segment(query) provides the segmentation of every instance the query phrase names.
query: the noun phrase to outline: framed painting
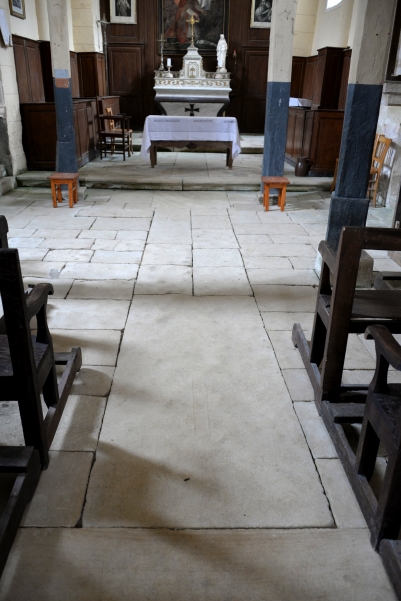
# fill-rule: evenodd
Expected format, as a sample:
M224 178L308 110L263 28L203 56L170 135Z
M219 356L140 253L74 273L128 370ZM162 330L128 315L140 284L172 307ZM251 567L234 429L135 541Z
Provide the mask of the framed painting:
M137 24L137 17L136 0L110 0L110 23L131 24Z
M159 30L165 39L164 52L171 54L185 52L191 42L191 27L188 22L192 15L199 22L195 24L195 46L205 54L215 54L220 35L224 33L227 39L228 7L228 0L159 0Z
M251 21L250 28L271 28L272 10L272 6L273 0L252 0L251 15Z
M9 0L10 12L11 15L19 18L24 19L26 18L25 9L25 0Z

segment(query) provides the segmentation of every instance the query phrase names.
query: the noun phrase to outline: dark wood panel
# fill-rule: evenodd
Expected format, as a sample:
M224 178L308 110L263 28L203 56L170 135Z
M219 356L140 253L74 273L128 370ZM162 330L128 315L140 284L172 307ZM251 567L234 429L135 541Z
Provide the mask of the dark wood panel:
M106 95L105 72L105 62L104 55L96 52L90 52L86 53L78 53L78 68L80 83L80 89L82 97L88 98Z
M288 158L292 158L295 160L302 155L302 149L304 134L304 129L306 110L298 107L290 107L289 111L286 146L286 154Z
M347 96L350 67L351 62L352 50L348 49L344 51L344 58L342 72L340 91L339 98L338 109L345 110Z
M315 72L317 64L317 59L318 59L317 55L313 56L307 58L305 66L304 83L302 97L306 99L312 100L313 96L314 86Z
M44 93L42 69L40 55L39 42L18 36L13 36L14 51L17 79L17 83L19 92L20 102L37 102L44 101L45 97Z
M21 108L21 113L23 129L23 145L27 160L28 169L39 170L55 170L57 133L56 128L56 116L54 103L22 103ZM73 101L73 113L78 165L80 167L97 156L98 137L96 101L79 99Z
M293 57L292 64L291 87L290 96L294 98L302 98L304 83L306 63L307 58L303 57Z
M327 47L322 49L318 50L318 55L317 66L314 78L312 104L312 108L331 109L337 109L338 105L341 83L344 55L344 48Z
M267 77L268 63L268 50L263 50L245 49L244 70L242 96L242 111L240 124L243 131L254 132L256 133L264 130L266 103Z
M71 74L72 90L72 94L73 98L81 98L80 87L78 68L78 62L77 53L73 52L70 52L70 62Z
M336 161L339 155L340 149L344 115L343 111L316 111L314 117L313 133L311 151L311 158L314 164L313 171L317 173L321 173L334 172Z
M144 83L143 79L142 62L142 46L131 46L109 46L108 51L109 79L109 89L110 95L116 95L120 96L120 101L121 111L132 117L132 127L141 127L143 123L143 116L142 103Z

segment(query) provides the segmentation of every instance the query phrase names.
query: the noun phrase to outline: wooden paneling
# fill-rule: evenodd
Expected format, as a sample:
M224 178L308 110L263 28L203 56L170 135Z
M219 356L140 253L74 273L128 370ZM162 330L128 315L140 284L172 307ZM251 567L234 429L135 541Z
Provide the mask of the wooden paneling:
M41 64L39 42L17 36L13 36L14 52L16 68L18 91L19 89L20 102L43 102L45 98L43 83L42 67Z
M313 56L307 58L305 66L304 83L302 96L300 97L307 99L312 100L313 96L314 84L315 74L317 63L317 59L318 59L317 55Z
M313 163L311 175L325 175L330 176L334 174L336 160L339 155L340 149L344 115L344 111L318 110L311 110L306 113L303 148L302 151L303 156L309 156Z
M80 89L82 97L87 98L106 95L105 68L105 62L104 55L96 52L89 52L85 53L78 53L78 68L80 83Z
M120 96L120 105L122 113L130 115L132 119L131 123L133 127L141 127L143 123L143 88L142 65L143 61L142 56L143 50L142 46L126 45L128 46L113 46L108 48L109 88L110 95L116 95Z
M27 160L28 169L37 170L55 170L57 136L56 129L56 116L54 103L23 103L21 107L21 113L23 129L23 145ZM73 112L78 166L80 167L97 156L96 148L98 144L97 113L95 100L85 100L79 99L73 101Z
M316 69L314 77L313 85L312 108L337 109L338 105L341 83L342 72L343 68L344 52L344 48L327 47L322 49L318 50L318 56Z
M294 98L303 98L302 94L303 94L304 83L306 64L307 59L304 57L293 57L292 64L291 87L290 96Z
M350 67L352 52L351 48L344 51L344 57L342 73L340 90L338 108L344 111L346 104Z
M71 74L72 90L72 94L73 98L80 98L81 96L80 91L80 87L78 69L78 62L77 53L73 52L70 52L70 64Z
M243 130L257 133L263 131L265 120L268 59L268 53L264 51L246 49L245 51L243 88L242 93L242 113L240 122Z
M304 134L305 116L307 111L305 109L296 107L290 107L289 112L287 132L286 151L287 158L292 158L295 160L302 155L302 149Z
M44 98L47 102L54 102L53 77L52 72L51 57L50 42L46 41L43 41L39 43L40 45L40 53L43 76ZM80 98L81 96L78 69L78 64L77 53L73 52L70 52L70 63L72 86L72 94L73 98Z

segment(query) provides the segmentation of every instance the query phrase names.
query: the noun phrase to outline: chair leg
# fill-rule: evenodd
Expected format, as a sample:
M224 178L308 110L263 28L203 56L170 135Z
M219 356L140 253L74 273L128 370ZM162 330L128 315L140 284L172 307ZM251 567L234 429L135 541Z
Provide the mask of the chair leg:
M52 197L53 207L56 208L57 208L57 193L54 181L51 181Z
M269 203L270 187L266 184L264 184L264 203L265 211L269 211Z
M74 202L73 195L74 195L72 182L69 182L68 186L69 202L69 208L73 208L74 204Z
M62 203L62 196L61 185L59 184L57 184L57 190L58 202L61 203Z
M281 191L281 203L280 208L281 206L281 211L284 211L286 202L286 185L284 185Z

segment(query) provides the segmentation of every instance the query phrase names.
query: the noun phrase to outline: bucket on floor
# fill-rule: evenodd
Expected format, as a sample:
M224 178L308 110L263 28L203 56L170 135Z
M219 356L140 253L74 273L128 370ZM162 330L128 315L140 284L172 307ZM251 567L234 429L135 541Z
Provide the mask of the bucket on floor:
M295 176L300 177L307 177L310 169L312 167L313 163L308 157L300 157L297 159L297 163L295 167Z

